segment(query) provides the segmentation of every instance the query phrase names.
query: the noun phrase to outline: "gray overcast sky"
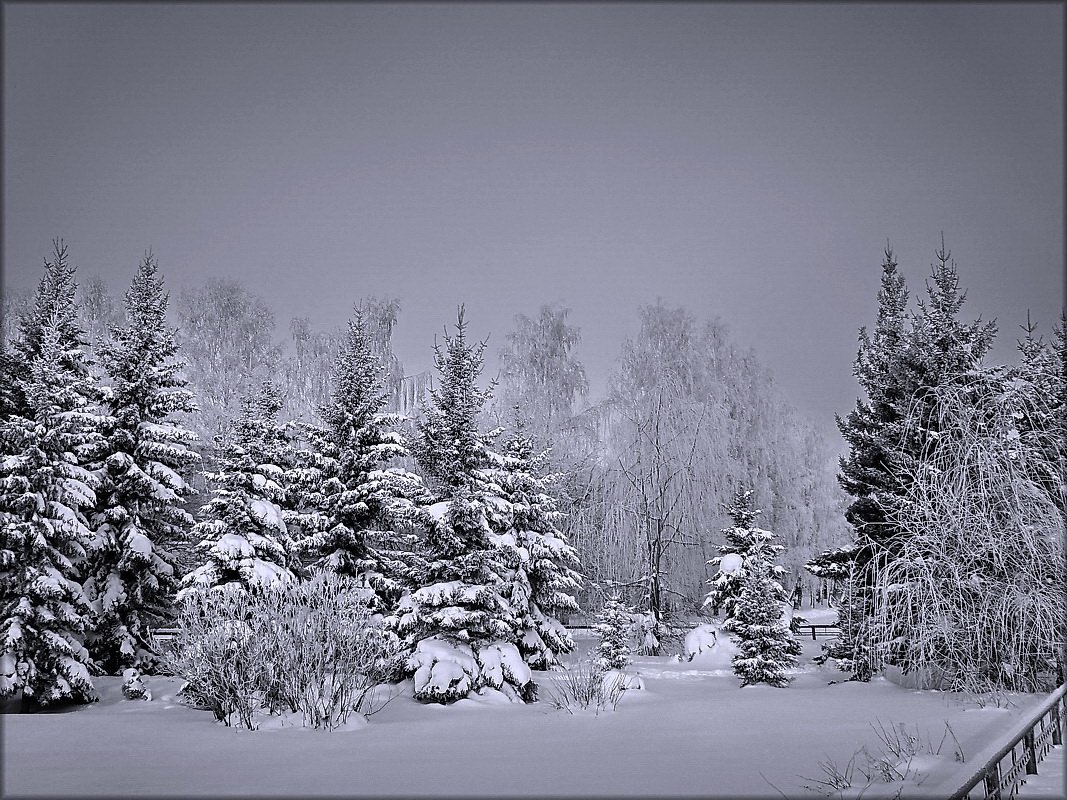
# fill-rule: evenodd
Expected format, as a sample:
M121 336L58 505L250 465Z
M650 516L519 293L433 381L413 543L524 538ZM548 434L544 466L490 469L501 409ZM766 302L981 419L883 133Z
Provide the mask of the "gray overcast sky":
M739 344L754 347L789 399L826 428L859 394L851 373L858 326L873 322L882 248L890 238L914 294L922 289L942 229L969 292L968 313L1000 321L999 360L1007 359L1028 308L1047 335L1064 304L1064 4L322 4L66 4L4 3L4 283L17 291L34 285L53 236L64 236L82 276L100 275L121 295L146 247L153 247L173 294L217 274L242 278L275 308L281 337L291 316L309 314L324 328L341 324L360 295L396 295L403 306L395 347L410 372L429 367L432 340L465 300L473 333L499 347L516 313L535 314L541 302L563 300L583 332L582 357L596 386L602 386L624 336L637 328L636 306L657 299L727 322Z

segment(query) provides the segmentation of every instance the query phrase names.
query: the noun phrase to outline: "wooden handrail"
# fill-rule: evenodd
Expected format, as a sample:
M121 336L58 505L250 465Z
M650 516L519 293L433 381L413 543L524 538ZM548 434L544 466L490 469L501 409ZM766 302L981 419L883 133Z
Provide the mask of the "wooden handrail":
M1025 780L1025 774L1037 774L1037 765L1051 746L1063 744L1064 729L1067 725L1067 712L1064 708L1067 684L1062 684L1045 699L1039 708L1014 729L1008 743L1002 747L956 791L950 795L949 800L966 800L972 791L981 784L985 788L983 797L989 800L1006 800L1015 796L1015 788ZM1017 757L1015 750L1019 743L1023 743L1023 753ZM1002 769L1002 762L1011 757L1011 763L1007 769ZM1035 735L1035 730L1044 722L1047 716L1050 724L1043 726Z

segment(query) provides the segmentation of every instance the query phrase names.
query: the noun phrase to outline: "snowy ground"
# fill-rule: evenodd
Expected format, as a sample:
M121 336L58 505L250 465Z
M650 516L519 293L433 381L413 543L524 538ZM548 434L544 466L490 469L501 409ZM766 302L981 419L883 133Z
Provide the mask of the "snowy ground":
M616 712L570 714L550 709L549 704L513 705L480 698L461 701L450 707L422 705L401 696L361 726L331 733L294 728L242 731L215 724L210 714L175 704L176 679L146 678L156 698L150 702L122 700L119 678L99 679L102 702L70 712L3 717L3 795L118 796L484 795L778 797L818 798L803 785L825 777L817 762L831 759L843 767L862 744L877 751L878 738L869 725L903 723L938 743L948 720L966 755L980 751L1041 697L1021 695L1010 708L981 707L972 699L936 692L907 690L879 678L868 684L827 682L841 675L810 663L820 644L806 639L804 659L789 688L740 687L726 664L678 662L667 656L634 660L647 688L626 693ZM939 797L971 765L953 761L954 744L949 738L940 756L923 755L913 760L922 784L910 780L904 796ZM863 797L888 797L899 785L873 785ZM866 782L859 778L844 797L855 797ZM580 650L593 645L587 634L578 641ZM544 687L548 674L534 673Z

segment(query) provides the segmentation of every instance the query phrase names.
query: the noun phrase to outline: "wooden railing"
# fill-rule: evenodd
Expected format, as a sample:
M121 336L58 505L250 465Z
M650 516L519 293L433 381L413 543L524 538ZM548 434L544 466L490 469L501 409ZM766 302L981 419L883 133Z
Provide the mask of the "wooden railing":
M825 635L833 635L839 630L839 626L835 623L825 623L823 624L801 624L796 627L798 632L809 630L811 635L811 639L815 642L820 631L826 631Z
M1060 685L1026 720L1014 729L1008 743L1001 748L951 796L948 800L1008 800L1015 796L1028 775L1037 774L1039 763L1054 745L1062 745L1067 719L1065 704L1067 685Z

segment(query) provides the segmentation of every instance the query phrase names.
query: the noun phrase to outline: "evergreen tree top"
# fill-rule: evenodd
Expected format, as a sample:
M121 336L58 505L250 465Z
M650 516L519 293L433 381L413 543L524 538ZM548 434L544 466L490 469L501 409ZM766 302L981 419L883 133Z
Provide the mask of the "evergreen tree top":
M84 334L78 320L78 306L76 300L77 284L75 280L76 268L68 263L68 248L62 240L57 238L53 242L53 255L44 262L44 274L39 281L32 308L19 318L19 336L12 348L24 365L30 363L41 352L43 331L47 328L54 328L58 333L58 343L67 367L81 374L88 374L88 364L78 351L86 344Z
M753 501L754 491L750 489L738 488L730 504L723 506L724 512L730 516L734 524L734 528L743 529L751 529L755 520L762 512L762 510L753 508ZM722 529L724 534L728 533L731 529Z
M486 341L471 345L467 343L465 309L463 305L459 307L455 336L445 335L444 347L434 342L435 365L440 375L440 386L430 389L431 404L417 424L420 439L416 454L422 466L452 493L464 488L470 489L482 482L481 471L491 466L484 435L479 431L478 418L483 406L492 395L493 383L483 390L478 387L477 380L483 367Z
M943 235L940 248L935 254L937 261L931 268L931 276L927 283L927 300L918 300L919 311L915 318L912 346L909 350L913 364L920 369L920 375L930 373L927 383L937 385L942 377L962 373L977 365L990 348L997 331L996 321L983 322L980 317L967 325L957 318L966 300L966 291L960 291L957 267L945 247Z
M387 397L383 390L384 367L374 351L374 343L369 335L364 311L362 307L357 306L350 321L336 363L336 383L330 404L322 408L321 416L336 436L342 439L353 434L355 430L365 425L385 404Z
M125 324L111 329L111 339L100 348L100 360L113 382L105 394L106 403L117 413L122 408L135 408L137 416L144 422L161 422L175 412L187 412L195 410L192 393L185 389L186 382L180 373L186 364L179 357L180 350L175 338L175 332L167 327L166 316L170 296L165 292L156 257L149 250L140 262L124 298Z

